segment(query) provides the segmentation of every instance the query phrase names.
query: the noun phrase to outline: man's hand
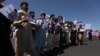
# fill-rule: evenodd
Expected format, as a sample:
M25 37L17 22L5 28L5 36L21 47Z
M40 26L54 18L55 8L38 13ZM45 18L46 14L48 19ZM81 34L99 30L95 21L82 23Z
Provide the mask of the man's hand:
M28 20L26 19L22 19L21 22L28 22Z
M33 27L32 26L32 30L36 31L35 30L37 29Z
M27 22L28 20L27 21L26 16L22 15L24 16L21 16L21 22Z

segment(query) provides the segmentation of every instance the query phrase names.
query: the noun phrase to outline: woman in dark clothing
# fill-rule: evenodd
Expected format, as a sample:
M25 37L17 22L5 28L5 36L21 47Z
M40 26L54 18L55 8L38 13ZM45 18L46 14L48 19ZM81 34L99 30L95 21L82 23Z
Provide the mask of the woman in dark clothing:
M71 32L71 45L76 45L76 41L77 33L76 26L74 26Z
M1 12L0 14L0 33L1 31L0 36L0 43L1 47L0 52L2 52L0 55L7 56L5 55L10 56L15 56L15 55L12 44L10 39L10 35L11 31L10 26L12 22L5 17ZM0 9L4 7L1 3L5 0L0 0Z
M90 30L88 34L89 36L89 40L92 40L92 30Z

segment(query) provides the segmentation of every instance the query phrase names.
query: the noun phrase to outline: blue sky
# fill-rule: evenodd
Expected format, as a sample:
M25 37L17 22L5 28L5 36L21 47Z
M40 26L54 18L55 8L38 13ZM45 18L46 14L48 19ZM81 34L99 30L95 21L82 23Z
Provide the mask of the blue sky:
M36 15L36 17L39 17L41 12L44 12L48 14L55 14L56 16L61 15L66 19L64 20L71 20L72 21L76 19L79 21L83 21L84 23L88 23L92 24L93 29L100 29L100 23L99 25L100 17L100 0L24 0L27 1L29 4L29 11L35 11ZM20 9L20 6L21 0L6 0L5 3L8 4L12 4L18 9Z

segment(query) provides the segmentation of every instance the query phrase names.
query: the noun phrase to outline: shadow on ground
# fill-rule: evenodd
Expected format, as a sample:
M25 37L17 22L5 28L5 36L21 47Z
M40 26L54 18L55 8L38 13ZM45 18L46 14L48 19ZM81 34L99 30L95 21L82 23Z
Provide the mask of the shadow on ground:
M45 52L47 53L43 56L56 56L64 53L64 49L70 48L68 47L71 45L66 45L68 46L63 46L63 48L55 48L52 50L48 52Z
M64 49L68 49L69 47L73 47L78 46L78 44L76 45L67 45L62 47L64 48L55 48L52 50L48 52L45 52L47 53L43 56L55 56L64 54ZM83 43L82 45L89 45L87 43Z

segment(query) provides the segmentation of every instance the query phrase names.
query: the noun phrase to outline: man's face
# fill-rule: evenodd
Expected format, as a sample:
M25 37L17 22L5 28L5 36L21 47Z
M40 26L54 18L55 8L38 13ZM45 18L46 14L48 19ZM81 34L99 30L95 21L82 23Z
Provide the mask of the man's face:
M22 7L22 9L26 11L27 13L28 9L28 6L25 4L23 4Z
M30 14L31 17L35 17L35 14L33 13Z
M82 28L82 25L80 25L80 28Z
M55 16L53 16L49 19L54 20L55 18Z
M61 24L63 22L63 18L62 17L58 17L58 20Z
M45 16L43 15L41 15L41 19L45 19Z

